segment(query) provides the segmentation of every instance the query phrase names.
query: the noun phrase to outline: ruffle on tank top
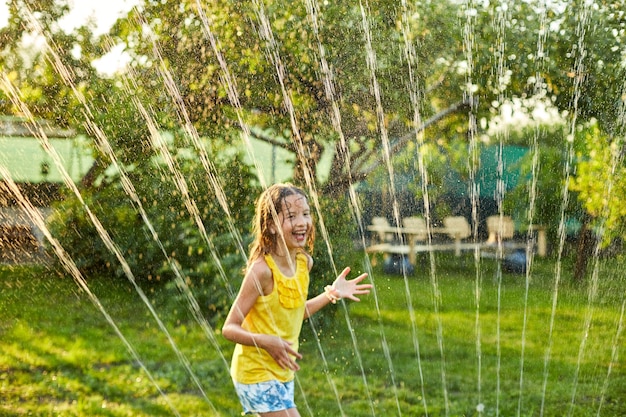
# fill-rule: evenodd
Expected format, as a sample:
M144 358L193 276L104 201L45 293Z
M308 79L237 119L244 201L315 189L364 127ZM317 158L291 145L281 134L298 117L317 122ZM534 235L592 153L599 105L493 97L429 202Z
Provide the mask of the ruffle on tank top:
M301 307L306 301L308 289L308 284L306 275L307 271L306 255L300 253L297 255L296 272L293 277L288 278L284 276L270 255L266 255L266 261L272 271L280 303L283 307L291 309Z
M283 279L277 281L277 287L279 296L279 300L282 306L286 308L295 308L299 307L303 305L305 301L303 296L303 292L300 290L301 284L298 279Z

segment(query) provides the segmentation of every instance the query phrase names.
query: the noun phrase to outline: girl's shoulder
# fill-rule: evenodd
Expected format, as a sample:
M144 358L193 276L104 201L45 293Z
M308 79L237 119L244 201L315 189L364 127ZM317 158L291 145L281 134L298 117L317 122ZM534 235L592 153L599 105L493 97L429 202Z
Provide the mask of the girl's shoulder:
M270 271L270 268L264 256L260 256L255 259L252 262L249 268L258 272L266 271Z
M267 282L272 282L272 272L269 266L263 256L261 256L253 260L249 267L246 275L259 281L262 285Z

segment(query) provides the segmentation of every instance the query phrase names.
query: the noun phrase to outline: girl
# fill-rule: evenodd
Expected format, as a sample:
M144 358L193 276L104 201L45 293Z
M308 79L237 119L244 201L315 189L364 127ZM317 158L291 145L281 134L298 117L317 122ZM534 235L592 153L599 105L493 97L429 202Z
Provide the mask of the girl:
M351 269L345 268L332 285L325 287L325 292L307 300L310 269L313 265L313 259L305 249L312 251L314 236L313 221L305 193L290 183L273 185L263 192L257 201L253 231L255 236L242 285L223 326L223 337L236 343L231 365L231 375L245 414L258 414L264 416L300 417L294 401L294 373L300 368L297 361L303 357L298 351L298 340L303 320L309 317L328 304L343 298L359 301L356 295L368 294L372 285L359 283L368 276L363 274L352 280L345 280Z

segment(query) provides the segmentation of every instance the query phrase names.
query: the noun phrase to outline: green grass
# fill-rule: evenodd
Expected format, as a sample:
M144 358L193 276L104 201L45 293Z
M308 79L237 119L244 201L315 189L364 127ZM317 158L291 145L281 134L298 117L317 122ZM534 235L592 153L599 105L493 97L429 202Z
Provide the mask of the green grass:
M553 416L626 415L624 335L615 343L626 284L620 260L602 262L593 304L588 304L589 286L572 286L570 265L564 264L550 339L555 270L553 261L536 258L528 286L524 275L498 273L495 261L482 259L477 272L472 256L437 255L435 274L431 273L427 255L419 259L418 272L409 277L383 275L378 267L373 270L376 292L345 309L342 304L331 323L304 323L301 350L304 356L298 378L296 401L303 416L363 416L478 415L477 405L484 405L484 416L540 415ZM140 363L131 354L110 323L74 281L41 268L0 267L0 415L127 416L238 416L241 412L227 370L232 348L214 328L202 327L192 320L184 305L161 287L145 286L144 290L200 385L195 383L164 333L129 283L104 278L90 279L88 286L137 354ZM475 296L478 281L481 297ZM612 357L615 348L620 356Z

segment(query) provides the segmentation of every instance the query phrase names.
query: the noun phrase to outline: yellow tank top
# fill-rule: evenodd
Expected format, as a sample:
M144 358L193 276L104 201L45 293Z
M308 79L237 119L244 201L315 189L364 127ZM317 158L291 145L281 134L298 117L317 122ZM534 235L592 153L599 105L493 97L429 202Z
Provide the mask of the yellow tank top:
M242 324L243 328L253 333L276 335L292 343L293 350L298 351L300 333L304 316L305 305L308 293L309 277L307 256L303 253L298 253L296 259L296 271L293 277L285 277L278 268L271 255L266 255L265 260L272 273L274 283L272 292L267 295L258 297L256 302ZM294 379L294 371L282 369L264 349L253 346L247 346L236 344L231 364L231 377L238 383L249 384L275 380L286 382Z

